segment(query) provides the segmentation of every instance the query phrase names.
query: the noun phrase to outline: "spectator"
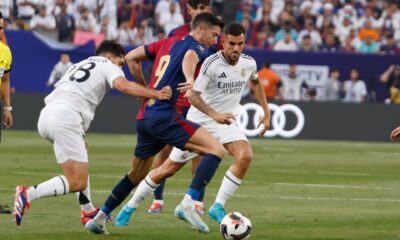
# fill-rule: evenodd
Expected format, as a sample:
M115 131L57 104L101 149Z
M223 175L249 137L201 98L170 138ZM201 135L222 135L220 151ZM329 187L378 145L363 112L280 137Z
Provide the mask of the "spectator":
M391 55L395 54L399 54L400 53L400 49L399 49L398 45L395 40L393 34L389 34L386 38L386 43L381 46L380 51L383 53Z
M2 14L5 25L6 26L11 23L13 15L14 5L14 0L1 0L0 3L0 11Z
M379 45L378 43L374 41L373 37L371 35L367 35L364 40L365 41L361 41L361 45L360 46L357 50L357 52L364 53L364 54L368 54L377 53L379 50Z
M116 28L110 23L110 19L108 16L104 16L100 25L97 25L96 28L95 32L98 33L103 33L105 38L105 40L112 40L116 41L118 38L118 33Z
M352 69L350 73L350 79L345 81L343 87L344 96L344 100L345 102L356 103L361 103L366 101L367 94L367 90L366 85L363 80L361 80L358 69Z
M274 50L279 51L297 51L298 49L298 47L296 43L292 38L291 33L290 31L286 31L283 39L277 42L274 47Z
M280 79L279 75L270 68L271 67L271 63L269 61L265 61L264 63L264 67L258 72L258 76L261 84L262 84L264 88L265 94L268 100L274 100L277 98L278 92L278 87L280 84Z
M127 45L131 45L133 44L135 35L133 31L130 27L130 23L129 21L125 21L121 23L119 28L118 31L118 39L121 44L125 46Z
M281 76L281 82L282 84L280 89L281 91L281 99L287 101L299 101L303 99L302 94L302 90L303 88L309 90L308 86L304 80L304 78L297 73L297 65L293 64L292 63L289 67L289 71L288 75L285 75Z
M276 32L274 40L274 43L276 43L281 40L283 40L284 36L286 32L290 32L292 40L296 41L298 36L298 34L297 30L296 30L291 22L287 20L286 19L283 23L283 27L278 31Z
M160 0L157 2L154 12L155 10L155 16L156 22L159 26L160 24L160 18L163 13L168 13L170 10L170 6L171 4L175 4L176 5L175 8L177 13L181 13L181 10L179 4L174 0Z
M341 48L341 52L350 53L354 53L355 51L355 47L353 45L352 39L349 35L346 39L345 43L344 44Z
M322 43L321 37L320 33L316 30L312 21L308 20L306 23L306 28L301 31L300 32L297 40L300 45L305 35L309 35L312 45L316 46L320 46Z
M18 18L23 20L28 24L29 24L31 19L32 19L35 14L35 10L37 6L38 2L38 0L16 0L18 12Z
M62 54L61 55L60 60L54 67L46 84L46 86L54 86L61 78L65 73L73 64L74 63L70 62L70 57L68 54L64 53Z
M305 1L303 1L300 6L300 13L298 17L297 16L297 21L296 21L300 28L302 28L302 29L306 27L307 23L311 21L314 24L316 20L315 21L315 17L311 14L311 11L313 6L311 2L312 1L307 0Z
M31 30L37 31L46 35L51 36L56 30L56 22L54 16L50 15L47 14L45 5L41 5L39 9L39 14L35 15L32 19L30 23L30 26Z
M88 9L82 6L81 15L77 20L76 23L76 30L90 32L94 32L94 31L96 27L96 21L92 13L90 13Z
M63 4L60 7L60 14L56 16L56 20L58 31L58 41L63 42L70 42L72 41L73 33L75 29L75 20L73 16L67 13L67 5Z
M303 52L314 52L318 51L318 47L312 43L312 41L310 35L305 35L303 38L303 39L299 46L299 50Z
M377 40L378 42L380 38L379 33L379 31L372 26L372 22L368 20L366 20L364 26L360 29L359 34L359 39L362 41L366 39L369 35L376 43Z
M344 43L346 38L349 36L350 31L356 29L356 27L349 16L345 16L341 22L340 20L338 26L336 26L335 33L338 37L341 43Z
M323 14L319 15L316 21L316 27L321 30L324 27L322 26L329 25L336 26L337 24L337 16L333 13L334 8L333 4L329 3L325 3L323 6Z
M400 104L400 66L398 65L391 65L380 77L380 81L384 83L388 88L388 92L389 98L384 102L392 103L398 105Z
M324 43L321 45L320 50L323 52L331 52L329 53L337 52L339 49L339 45L338 47L337 41L334 35L332 34L328 34L325 39Z
M162 26L167 34L168 35L171 30L176 28L181 25L184 24L184 20L182 14L179 12L177 12L177 5L174 1L169 4L169 10L165 12L161 12L159 16L160 16L159 25Z
M330 73L330 76L324 83L322 90L323 99L326 101L338 101L340 98L341 84L339 80L340 74L339 70L337 69L332 69Z

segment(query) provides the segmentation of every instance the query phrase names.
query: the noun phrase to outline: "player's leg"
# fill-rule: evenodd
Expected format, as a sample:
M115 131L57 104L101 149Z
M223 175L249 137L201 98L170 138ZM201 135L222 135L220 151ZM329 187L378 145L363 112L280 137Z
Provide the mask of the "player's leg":
M149 213L160 213L162 210L164 203L163 194L165 186L166 180L162 181L164 182L161 182L154 192L154 198L153 202L151 206L148 210ZM155 169L161 166L166 160L170 154L173 148L174 147L170 145L166 145L155 157L154 166L153 164L154 169Z
M162 165L157 168L153 169L139 185L130 201L122 208L115 220L115 226L127 226L132 215L136 210L141 202L146 198L163 182L169 177L173 175L183 167L185 163L197 155L197 154L184 151L174 148L170 156Z
M63 169L64 175L60 175L34 186L17 186L14 210L14 219L17 225L20 225L23 215L29 207L31 201L41 198L63 195L70 192L77 192L82 191L87 187L88 171L88 158L83 137L84 131L81 126L81 118L79 114L73 111L44 108L41 113L38 124L39 133L43 137L52 141L56 158L61 168Z
M195 206L196 201L199 201L206 185L210 182L218 167L222 157L223 157L225 150L221 144L208 132L203 128L199 128L192 136L185 145L186 149L202 154L203 154L203 158L196 170L195 176L192 180L188 190L180 204L176 207L175 212L176 216L185 220L198 230L205 233L209 232L209 228L201 218L199 214L196 213Z
M131 170L115 186L108 197L95 218L86 223L85 228L91 232L101 234L108 233L105 229L105 224L107 216L110 215L113 210L122 203L129 194L144 178L148 173L152 165L153 156L163 148L166 145L153 137L149 130L152 129L152 122L144 120L137 121L137 130L138 134L137 143L135 150L135 157L133 157Z
M204 201L205 189L201 194L198 201L196 201L195 206L195 211L200 215L204 215ZM201 155L197 155L196 157L192 159L192 178L193 176L194 178L197 167L202 159L202 157Z
M224 145L230 155L234 156L234 161L226 173L223 179L214 204L210 208L208 213L211 218L220 223L225 215L224 206L227 200L231 198L239 187L250 165L253 156L252 149L248 141L244 140L238 140Z

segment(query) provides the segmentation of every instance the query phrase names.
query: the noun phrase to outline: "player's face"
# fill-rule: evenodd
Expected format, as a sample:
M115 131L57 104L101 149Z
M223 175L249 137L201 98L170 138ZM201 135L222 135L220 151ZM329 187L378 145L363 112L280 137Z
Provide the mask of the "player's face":
M202 32L201 37L201 43L203 44L208 48L215 44L217 44L218 38L221 32L221 28L218 26L205 27L201 26L200 28Z
M238 35L240 36L234 36L229 34L225 36L224 37L223 44L225 56L227 57L230 62L237 62L240 56L243 51L245 44L245 38L244 34Z
M0 39L1 41L4 31L4 20L2 19L0 19Z
M191 7L188 3L187 8L188 14L190 15L192 20L199 14L202 13L206 12L210 12L210 7L206 5L202 4L197 5L196 8Z

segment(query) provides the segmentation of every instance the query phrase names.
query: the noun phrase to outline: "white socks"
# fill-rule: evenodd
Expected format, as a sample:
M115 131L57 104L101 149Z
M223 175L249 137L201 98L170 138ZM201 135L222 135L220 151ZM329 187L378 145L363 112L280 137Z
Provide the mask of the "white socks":
M225 175L217 195L215 203L216 202L225 205L226 201L233 196L236 191L239 187L241 183L242 180L233 175L229 170L228 170Z
M69 183L65 176L61 175L53 178L45 182L41 183L35 187L29 187L27 191L28 199L29 203L30 202L36 199L44 197L57 196L67 194L69 191Z
M194 208L194 206L196 202L196 201L192 199L190 195L186 194L185 195L181 203L183 208L186 209Z
M149 175L147 175L145 179L139 184L133 196L126 205L131 208L136 208L139 206L140 202L144 200L147 197L153 192L155 191L155 189L161 184L157 184L153 182Z

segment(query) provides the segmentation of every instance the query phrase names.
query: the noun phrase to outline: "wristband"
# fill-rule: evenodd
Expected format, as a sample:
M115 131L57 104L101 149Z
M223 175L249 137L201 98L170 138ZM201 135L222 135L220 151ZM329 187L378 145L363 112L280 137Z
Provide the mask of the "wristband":
M12 107L10 106L6 107L4 107L3 110L6 111L7 111L11 112L12 111Z

